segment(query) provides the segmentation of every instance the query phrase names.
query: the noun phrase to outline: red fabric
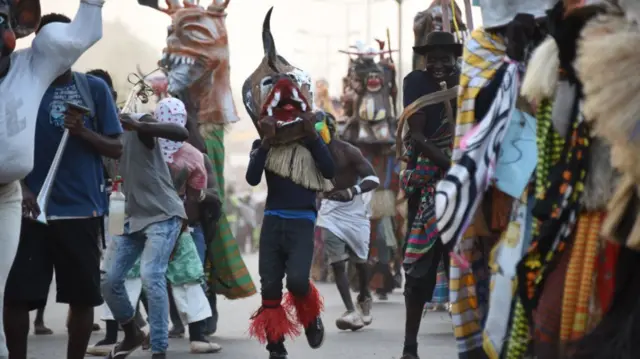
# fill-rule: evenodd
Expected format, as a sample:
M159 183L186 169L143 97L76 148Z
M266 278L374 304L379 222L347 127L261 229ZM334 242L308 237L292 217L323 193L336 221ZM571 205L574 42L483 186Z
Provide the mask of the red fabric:
M620 244L610 241L606 241L597 273L597 282L598 294L601 307L604 313L608 310L612 300L615 289L615 270L620 249Z
M310 286L309 293L303 298L296 297L289 292L286 294L284 307L291 313L295 308L295 313L299 324L306 328L320 315L324 308L323 299L317 288L311 281Z
M288 336L292 339L301 334L300 330L296 323L292 320L290 316L282 305L280 305L280 300L276 301L270 300L263 300L263 306L252 316L249 328L249 335L263 344L269 342L275 343Z

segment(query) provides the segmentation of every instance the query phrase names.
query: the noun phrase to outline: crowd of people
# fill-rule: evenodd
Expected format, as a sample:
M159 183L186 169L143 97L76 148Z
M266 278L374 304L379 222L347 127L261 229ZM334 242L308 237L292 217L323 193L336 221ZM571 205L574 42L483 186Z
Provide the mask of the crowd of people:
M404 78L403 107L408 130L403 138L405 169L398 175L408 208L403 253L405 325L401 359L418 359L418 334L424 309L450 310L459 358L502 358L589 359L633 357L638 323L638 294L637 171L634 165L636 108L615 109L601 89L606 81L624 81L608 72L597 54L609 49L622 62L632 58L609 34L640 38L636 8L623 3L593 5L572 1L531 0L525 5L502 0L480 0L484 23L462 45L450 32L434 31L413 51L424 58L425 68L412 71ZM204 280L212 227L224 209L210 158L189 142L188 114L184 103L171 95L158 101L152 114L121 111L109 72L99 69L83 73L70 70L77 59L102 37L102 0L82 0L74 20L58 13L41 15L38 0L0 1L0 161L0 223L4 238L0 261L0 359L27 359L31 311L37 310L34 333L51 334L42 317L55 273L57 302L69 304L67 359L83 359L86 353L123 359L142 346L156 359L166 358L170 338L188 335L191 353L217 353L222 348L209 337L217 331L216 296ZM287 359L286 339L304 334L310 347L318 350L324 343L323 298L310 277L316 236L322 237L323 259L329 266L346 311L334 321L339 330L359 330L373 322L371 247L371 194L382 185L379 175L358 147L340 138L335 117L314 107L310 77L277 54L269 26L270 10L263 27L264 59L243 85L243 101L259 135L251 146L245 180L252 187L266 180L267 196L261 221L246 215L235 233L253 242L253 228L260 226L258 244L262 304L250 318L249 334L265 345L271 359ZM106 336L89 347L92 332L98 328L93 311L101 305ZM16 39L36 33L31 47L14 52ZM124 212L115 205L120 197L127 199Z

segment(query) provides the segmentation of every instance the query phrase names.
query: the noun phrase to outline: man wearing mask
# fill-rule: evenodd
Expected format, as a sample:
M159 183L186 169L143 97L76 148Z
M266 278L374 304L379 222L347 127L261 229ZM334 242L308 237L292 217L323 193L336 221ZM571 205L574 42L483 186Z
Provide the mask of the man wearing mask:
M84 52L102 37L102 15L101 10L104 0L81 0L79 9L75 18L71 23L51 25L35 37L31 48L14 52L16 39L25 37L34 32L40 19L40 5L38 0L24 0L20 1L0 0L0 94L0 114L0 146L3 150L0 156L0 225L3 229L0 265L0 309L4 306L4 293L5 283L18 247L22 212L21 203L22 198L19 180L25 177L33 168L36 119L40 101L53 80L67 70ZM3 330L4 325L0 322L0 359L9 357ZM81 358L85 350L74 350L70 349L68 358ZM78 338L77 345L82 348L82 339ZM28 332L28 316L25 326ZM21 358L18 353L14 358Z

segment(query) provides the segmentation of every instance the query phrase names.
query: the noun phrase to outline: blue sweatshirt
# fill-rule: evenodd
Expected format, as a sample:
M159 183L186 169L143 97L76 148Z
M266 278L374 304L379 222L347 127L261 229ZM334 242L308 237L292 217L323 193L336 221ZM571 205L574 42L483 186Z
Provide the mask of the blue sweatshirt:
M305 188L295 183L291 180L280 176L268 170L264 170L268 152L269 151L261 147L261 140L254 141L250 155L250 161L247 169L246 178L249 185L254 186L258 185L261 181L262 173L265 172L268 193L265 208L265 213L277 211L279 212L292 210L297 211L310 211L314 213L317 211L316 202L316 191ZM335 173L335 168L333 159L327 147L318 135L315 139L309 140L305 140L305 145L310 151L314 159L319 170L325 178L330 179L334 177Z

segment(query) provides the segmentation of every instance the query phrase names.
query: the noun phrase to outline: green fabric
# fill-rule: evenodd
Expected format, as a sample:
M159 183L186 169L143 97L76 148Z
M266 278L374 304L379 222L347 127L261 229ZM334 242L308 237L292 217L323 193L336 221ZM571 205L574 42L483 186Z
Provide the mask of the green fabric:
M129 272L126 277L126 279L134 279L139 278L141 277L140 270L140 258L138 258L133 267Z
M179 238L169 263L166 276L169 282L174 285L180 285L202 281L204 277L204 273L198 252L192 237L188 232L184 232Z
M204 274L198 253L192 237L189 233L185 232L179 238L169 263L166 276L170 283L178 285L189 283L199 282L203 280ZM126 278L131 279L140 278L140 258L138 258L133 267L129 272Z
M230 299L235 299L249 297L256 293L256 288L241 255L236 241L231 231L228 219L224 212L218 221L215 238L209 242L207 260L205 264L205 270L209 287L217 293L221 294ZM208 155L213 165L213 169L217 177L218 190L224 204L224 162L225 158L224 145L224 127L210 132L205 140Z

